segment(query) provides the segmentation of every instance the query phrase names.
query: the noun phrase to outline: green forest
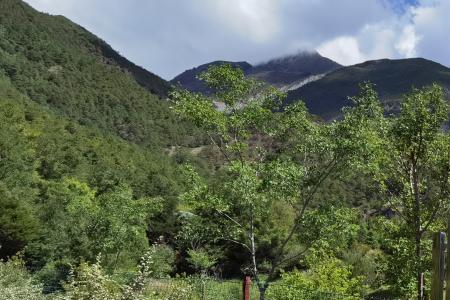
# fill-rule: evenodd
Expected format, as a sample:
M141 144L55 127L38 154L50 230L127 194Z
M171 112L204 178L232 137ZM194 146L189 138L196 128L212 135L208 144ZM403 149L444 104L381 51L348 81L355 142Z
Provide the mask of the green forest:
M154 74L147 74L112 50L105 42L63 17L39 13L20 0L0 0L0 300L104 300L240 299L242 279L246 274L252 278L252 299L294 300L347 299L418 299L421 278L425 278L424 294L430 295L433 233L447 230L450 205L450 107L443 88L436 84L405 93L397 114L387 114L372 83L360 82L358 94L351 97L352 105L342 109L342 117L328 123L310 113L301 99L285 106L286 93L245 75L242 70L229 64L213 65L198 77L212 92L206 95L170 86ZM216 109L216 102L223 103L223 109Z

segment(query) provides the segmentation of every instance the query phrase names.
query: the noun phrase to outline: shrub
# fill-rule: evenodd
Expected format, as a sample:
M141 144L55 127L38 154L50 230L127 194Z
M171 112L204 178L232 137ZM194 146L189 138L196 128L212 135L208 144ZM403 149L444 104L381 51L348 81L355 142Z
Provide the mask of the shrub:
M189 299L192 289L190 284L183 280L167 281L170 283L166 287L161 290L158 286L154 286L151 278L157 278L168 277L168 273L172 270L174 255L173 250L167 246L154 244L150 249L141 259L138 270L133 279L127 284L122 284L108 276L100 264L101 259L98 255L96 264L81 263L79 267L74 270L71 280L64 286L66 293L60 300L130 300L153 299L161 300L182 299Z
M169 277L169 274L173 271L173 267L175 262L175 254L172 248L166 245L160 244L155 244L150 247L147 255L151 257L151 262L149 267L151 273L151 277L156 278L160 278Z
M42 286L36 283L31 275L27 272L23 262L19 259L15 258L7 262L0 261L0 300L43 300L47 298L42 293Z
M361 277L351 277L351 271L350 267L346 266L339 260L334 258L330 258L315 265L309 270L305 272L295 271L283 274L281 281L272 285L268 291L268 298L276 300L290 300L298 299L311 300L334 299L356 300L361 299L364 289Z
M100 264L100 258L99 256L95 264L90 265L84 262L75 270L69 283L65 285L66 294L62 298L61 300L121 300L122 287L108 276L103 270Z

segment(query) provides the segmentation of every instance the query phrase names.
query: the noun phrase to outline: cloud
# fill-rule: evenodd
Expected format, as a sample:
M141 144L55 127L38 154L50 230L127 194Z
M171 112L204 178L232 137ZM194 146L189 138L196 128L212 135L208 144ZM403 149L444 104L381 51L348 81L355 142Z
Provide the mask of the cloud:
M356 38L349 36L342 36L326 42L320 45L317 50L322 55L329 58L339 62L344 65L349 65L357 63L366 60L366 56L361 52L358 41Z
M280 30L280 21L281 16L279 14L280 4L279 0L218 0L214 1L207 1L206 6L210 8L211 16L213 20L220 20L222 24L243 37L258 43L263 43L272 39Z
M360 28L357 32L350 36L338 37L320 44L317 48L320 53L345 65L349 65L364 61L385 58L391 58L395 59L402 58L409 58L418 56L418 47L422 39L421 35L417 33L415 25L411 17L415 8L411 6L401 15L391 15L387 18L381 19L376 22L366 24Z
M415 33L414 28L410 25L402 25L389 22L384 24L384 23L366 25L358 32L352 36L348 36L338 37L330 41L325 42L318 46L317 51L323 55L339 62L345 65L350 65L369 60L384 58L402 58L415 56L416 52L416 46L419 40Z
M415 28L413 25L408 25L403 28L402 36L401 34L400 38L395 45L395 48L401 56L408 58L414 57L417 56L417 47L422 37L418 36L417 36Z
M316 49L322 54L343 64L354 64L370 59L423 56L450 65L449 43L446 35L450 30L450 0L232 0L126 0L25 0L37 9L56 14L63 14L104 39L125 56L136 63L168 79L189 68L214 60L245 60L254 64L275 57L307 49Z
M450 16L450 1L446 0L440 1L421 1L419 6L411 10L412 22L416 34L421 37L420 41L417 46L416 50L419 55L436 60L441 63L448 65L450 65L450 45L449 40L450 24L449 20Z

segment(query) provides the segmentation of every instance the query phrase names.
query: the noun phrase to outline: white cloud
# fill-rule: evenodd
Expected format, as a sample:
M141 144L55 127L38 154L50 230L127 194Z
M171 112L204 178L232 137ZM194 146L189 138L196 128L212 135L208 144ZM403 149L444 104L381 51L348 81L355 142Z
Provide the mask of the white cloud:
M440 1L422 1L420 6L411 10L412 22L416 34L421 37L420 41L417 46L417 54L437 61L450 66L450 45L449 41L450 25L450 0L442 0Z
M392 0L186 0L25 0L38 9L55 14L63 14L98 35L131 60L168 79L188 68L214 60L246 60L253 64L271 58L305 49L317 49L322 54L342 64L354 64L370 59L422 56L450 65L450 43L447 36L450 31L450 0L422 0L414 7L405 6L406 1Z
M365 60L366 58L359 48L359 44L356 38L349 36L342 36L322 44L317 48L318 52L322 55L338 62L344 65L349 65L357 63Z
M417 56L417 46L421 39L422 38L416 35L415 29L413 25L408 25L403 28L402 36L401 36L399 41L395 44L395 48L399 53L402 57L409 58Z
M417 48L422 38L416 32L415 26L411 22L409 12L404 15L388 18L375 23L367 24L360 28L358 32L351 36L339 37L325 42L318 46L319 52L326 56L335 60L345 65L355 64L367 60L372 60L386 58L408 58L418 56Z
M237 34L254 41L260 43L266 42L272 39L280 30L280 21L279 10L281 3L279 0L217 0L213 1L207 1L206 5L210 10L212 19L221 21L223 25L231 29Z

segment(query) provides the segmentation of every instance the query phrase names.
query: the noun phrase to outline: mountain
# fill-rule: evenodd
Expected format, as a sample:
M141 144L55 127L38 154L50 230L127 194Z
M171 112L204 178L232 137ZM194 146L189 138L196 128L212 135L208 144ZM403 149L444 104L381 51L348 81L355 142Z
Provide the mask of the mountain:
M290 90L317 79L334 70L338 69L342 66L329 59L322 56L316 52L303 51L296 54L279 58L273 59L265 63L259 64L251 68L247 73L249 75L260 80L267 82L283 90Z
M8 77L14 87L31 100L79 124L98 128L106 132L115 134L128 141L149 146L166 146L192 142L195 129L188 124L180 124L170 109L168 102L159 100L166 97L170 87L168 83L159 77L128 61L102 40L78 25L63 17L39 13L21 0L0 0L0 72Z
M310 112L320 116L326 120L334 119L340 115L342 107L353 104L347 97L358 94L359 84L366 81L372 82L385 106L387 114L398 111L402 96L414 87L418 88L435 83L441 84L450 100L450 69L438 63L421 58L402 59L396 60L385 59L369 61L356 65L344 67L333 61L320 55L316 52L301 52L295 55L273 59L267 62L253 66L245 62L238 63L221 61L212 62L184 72L176 77L171 81L191 91L209 93L208 89L196 77L210 66L225 63L229 63L241 67L247 75L266 82L289 93L284 105L300 100L305 102Z
M295 90L289 91L285 104L288 104L300 99L305 102L310 112L328 120L339 117L342 107L352 104L348 97L349 96L357 95L359 83L367 81L372 82L386 108L387 113L398 111L402 95L410 91L412 87L420 88L433 83L437 83L443 87L448 98L450 90L450 69L442 65L432 61L421 58L412 58L395 60L385 59L370 61L359 64L338 69L326 75L322 78L318 80L307 84Z
M245 72L246 72L253 67L247 62L241 62L219 61L215 61L213 62L207 63L191 69L187 70L173 78L170 82L176 86L180 86L192 92L210 93L210 89L204 85L205 84L196 77L205 71L211 66L226 64L229 64L235 67L239 67Z
M286 56L270 60L270 61L253 66L246 62L215 61L210 63L204 64L192 69L185 71L171 80L172 84L180 86L190 91L195 92L208 93L211 91L196 77L201 73L205 71L212 65L218 65L226 63L239 67L249 76L268 83L286 91L303 85L311 81L319 79L329 72L342 67L335 62L322 56L316 52L308 52L304 51L294 55Z

